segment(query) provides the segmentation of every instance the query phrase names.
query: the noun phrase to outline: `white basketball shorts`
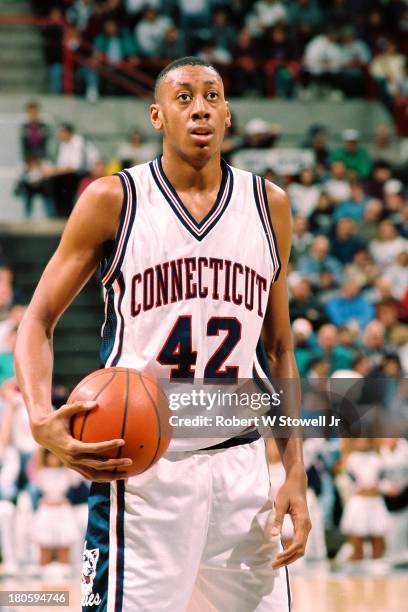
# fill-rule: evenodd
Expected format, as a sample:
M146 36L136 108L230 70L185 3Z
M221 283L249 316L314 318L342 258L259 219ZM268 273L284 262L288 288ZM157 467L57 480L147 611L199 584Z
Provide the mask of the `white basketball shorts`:
M92 484L89 501L89 519L83 559L82 591L83 611L114 612L289 612L291 605L287 567L274 572L271 566L272 561L281 548L280 538L267 535L274 516L264 441L260 439L254 442L224 449L183 452L169 452L144 474L121 481Z

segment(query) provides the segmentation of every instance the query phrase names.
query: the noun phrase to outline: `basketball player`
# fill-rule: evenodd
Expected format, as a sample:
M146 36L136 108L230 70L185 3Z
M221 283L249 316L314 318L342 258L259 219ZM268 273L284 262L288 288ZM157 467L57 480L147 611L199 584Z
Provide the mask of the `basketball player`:
M271 374L278 379L294 379L282 401L285 411L296 416L300 400L288 312L286 273L290 247L290 210L287 197L277 186L223 163L219 152L225 131L231 121L220 74L208 64L190 57L169 64L158 77L150 117L153 127L163 134L163 155L156 160L95 181L82 194L68 222L60 244L42 276L20 330L16 355L19 383L26 399L34 438L61 458L64 464L94 481L89 498L89 522L84 552L83 605L85 610L136 612L160 611L281 612L291 608L286 566L303 555L310 526L306 502L306 480L300 440L293 436L277 441L287 477L274 502L270 496L264 439L242 434L209 448L208 439L174 439L167 455L144 474L121 481L115 469L130 464L126 458L103 460L100 454L124 443L118 440L86 445L69 436L70 417L81 410L92 410L96 402L66 406L51 412L52 332L60 316L101 262L107 308L100 355L105 366L119 365L147 371L162 379L249 379L254 375L265 378L256 347L262 332ZM290 512L295 532L291 545L282 551L279 536L284 514Z

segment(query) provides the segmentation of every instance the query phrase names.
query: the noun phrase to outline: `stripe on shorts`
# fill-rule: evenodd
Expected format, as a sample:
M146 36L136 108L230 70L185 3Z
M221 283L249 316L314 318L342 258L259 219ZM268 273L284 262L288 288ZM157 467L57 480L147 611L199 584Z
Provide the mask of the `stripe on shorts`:
M265 179L257 175L253 175L253 188L255 200L259 216L264 230L273 264L272 282L274 282L278 279L281 267L281 264L278 252L276 239L273 228L271 219L266 190Z
M102 271L102 284L106 286L111 286L118 275L123 261L135 217L137 204L136 191L134 183L130 174L126 169L117 174L121 181L124 196L121 213L120 221L117 235L111 256Z

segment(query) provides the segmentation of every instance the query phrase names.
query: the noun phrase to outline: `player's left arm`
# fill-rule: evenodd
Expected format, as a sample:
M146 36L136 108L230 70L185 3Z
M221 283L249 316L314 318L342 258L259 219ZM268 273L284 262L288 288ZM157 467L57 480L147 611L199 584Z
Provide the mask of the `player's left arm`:
M280 414L296 418L300 416L301 397L299 376L295 358L289 314L287 280L287 271L291 245L291 217L289 200L285 192L275 185L267 181L266 185L270 212L281 263L281 270L277 281L271 285L262 334L271 373L274 380L279 382L277 389L284 391L280 396ZM273 564L274 569L288 564L303 556L311 525L306 501L307 479L303 460L301 432L292 428L287 433L287 437L275 438L286 474L285 482L278 492L275 501L275 519L271 534L277 536L281 531L284 515L289 512L294 526L294 536L291 544L282 552L277 555Z

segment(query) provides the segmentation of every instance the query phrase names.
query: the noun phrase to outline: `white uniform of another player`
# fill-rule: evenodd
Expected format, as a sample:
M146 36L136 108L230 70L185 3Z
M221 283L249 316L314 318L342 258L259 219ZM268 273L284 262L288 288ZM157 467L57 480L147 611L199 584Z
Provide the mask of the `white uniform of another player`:
M180 392L179 379L212 381L211 390L230 380L267 377L256 354L271 283L278 278L280 263L270 217L264 180L222 163L223 179L214 206L200 223L195 222L164 174L160 159L119 173L125 194L120 226L111 257L102 270L106 308L101 357L106 367L118 365L148 371ZM83 609L112 612L182 612L186 610L228 612L279 612L291 609L287 570L272 571L271 562L280 548L279 538L273 540L266 532L274 515L263 439L240 437L231 442L224 433L214 441L201 433L199 437L179 428L166 455L144 474L124 481L92 485L89 504L89 522L84 554ZM231 417L231 412L219 405L213 410ZM193 406L186 406L177 416L194 413ZM221 447L207 449L221 442Z

